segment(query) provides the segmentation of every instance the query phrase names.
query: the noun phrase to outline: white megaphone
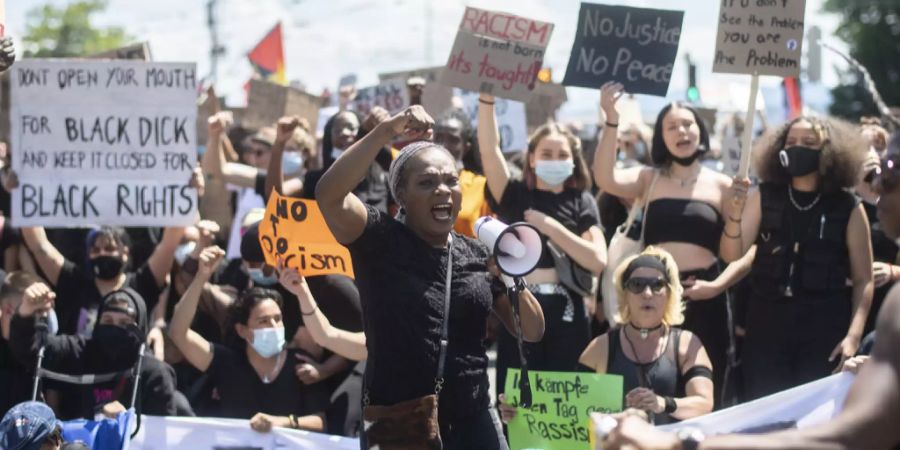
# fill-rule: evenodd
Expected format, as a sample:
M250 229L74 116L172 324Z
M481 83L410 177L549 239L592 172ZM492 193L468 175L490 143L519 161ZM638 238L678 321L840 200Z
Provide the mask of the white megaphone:
M543 249L541 236L535 227L523 222L519 222L509 225L486 215L475 222L475 233L477 238L489 247L496 259L498 267L504 274L514 277L522 277L533 271L541 258Z

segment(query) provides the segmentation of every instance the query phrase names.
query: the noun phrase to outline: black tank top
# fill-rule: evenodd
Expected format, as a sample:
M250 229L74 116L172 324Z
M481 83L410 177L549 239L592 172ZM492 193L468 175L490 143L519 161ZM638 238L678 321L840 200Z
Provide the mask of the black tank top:
M607 373L623 376L623 396L632 390L639 387L647 387L659 396L684 397L684 389L680 365L678 357L678 350L681 332L680 328L670 328L666 347L661 356L655 360L646 364L639 364L629 359L622 350L622 339L621 335L624 331L624 327L609 333L609 343L607 367ZM655 415L655 424L660 425L679 421L665 413Z
M719 252L719 245L724 223L720 213L716 208L708 203L696 200L675 198L660 198L650 202L647 208L647 216L644 221L644 237L646 245L652 245L668 242L682 242L697 245L706 249L717 256Z

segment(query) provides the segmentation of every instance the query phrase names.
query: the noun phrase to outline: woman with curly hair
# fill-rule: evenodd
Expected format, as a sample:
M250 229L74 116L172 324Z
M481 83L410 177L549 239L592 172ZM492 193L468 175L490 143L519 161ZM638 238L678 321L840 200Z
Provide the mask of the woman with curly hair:
M755 243L756 255L750 272L753 292L748 308L743 367L746 397L756 398L811 381L831 373L857 351L870 307L873 293L872 254L868 221L862 206L846 189L855 185L867 146L858 129L844 122L829 118L800 117L789 122L772 133L756 147L756 169L762 182L758 189L747 196L749 180L736 178L732 186L731 201L727 202L726 225L721 237L722 256L727 260L740 259Z

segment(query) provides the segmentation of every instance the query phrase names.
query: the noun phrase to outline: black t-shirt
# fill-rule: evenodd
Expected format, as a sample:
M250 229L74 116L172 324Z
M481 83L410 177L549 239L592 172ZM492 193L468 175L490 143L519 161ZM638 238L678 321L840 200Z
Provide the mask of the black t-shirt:
M0 411L4 412L8 410L13 406L23 401L30 400L31 388L31 378L28 374L33 371L33 368L27 368L21 364L15 359L9 346L9 342L0 335Z
M260 412L277 416L286 416L291 414L301 416L324 413L329 403L329 395L322 384L304 385L293 372L296 360L295 354L304 353L297 350L288 350L282 369L274 380L268 384L264 383L250 364L244 352L213 343L213 359L207 371L221 398L222 416L231 418L248 419Z
M367 204L367 222L362 235L348 247L351 253L363 308L368 354L365 377L371 404L388 405L434 393L445 292L445 282L448 252L446 248L433 248L402 223ZM440 397L439 417L443 420L457 420L488 407L487 355L484 340L487 317L492 308L495 292L492 288L492 278L487 270L488 250L479 242L453 232L453 255L452 289L444 388Z
M388 181L388 173L379 163L372 163L366 175L352 191L364 204L373 206L380 211L388 213L391 201L390 191ZM327 170L327 168L319 170L308 171L304 178L303 189L300 197L306 199L315 199L315 191L318 181Z
M97 288L94 278L81 266L66 260L61 269L55 288L56 295L55 308L59 320L60 334L82 335L90 336L97 319L97 312L102 296ZM152 311L158 302L162 289L158 284L149 266L145 263L134 272L126 273L126 280L122 288L128 287L133 289L142 296L148 311Z
M510 180L498 204L486 186L485 196L489 199L490 205L500 220L508 224L524 221L524 212L528 209L535 209L557 220L570 231L580 236L594 225L600 226L600 221L597 203L588 191L580 191L576 189L568 188L557 194L549 191L545 191L529 188L523 180ZM546 236L541 236L545 247L541 258L538 264L537 268L554 268L555 264L551 254L546 248Z

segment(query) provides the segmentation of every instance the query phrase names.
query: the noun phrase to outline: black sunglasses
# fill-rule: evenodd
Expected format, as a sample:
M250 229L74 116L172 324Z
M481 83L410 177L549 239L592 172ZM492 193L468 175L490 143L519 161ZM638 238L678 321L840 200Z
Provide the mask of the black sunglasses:
M644 292L648 286L653 294L661 294L667 285L666 281L662 278L636 277L632 277L624 283L624 287L633 294L640 294Z

